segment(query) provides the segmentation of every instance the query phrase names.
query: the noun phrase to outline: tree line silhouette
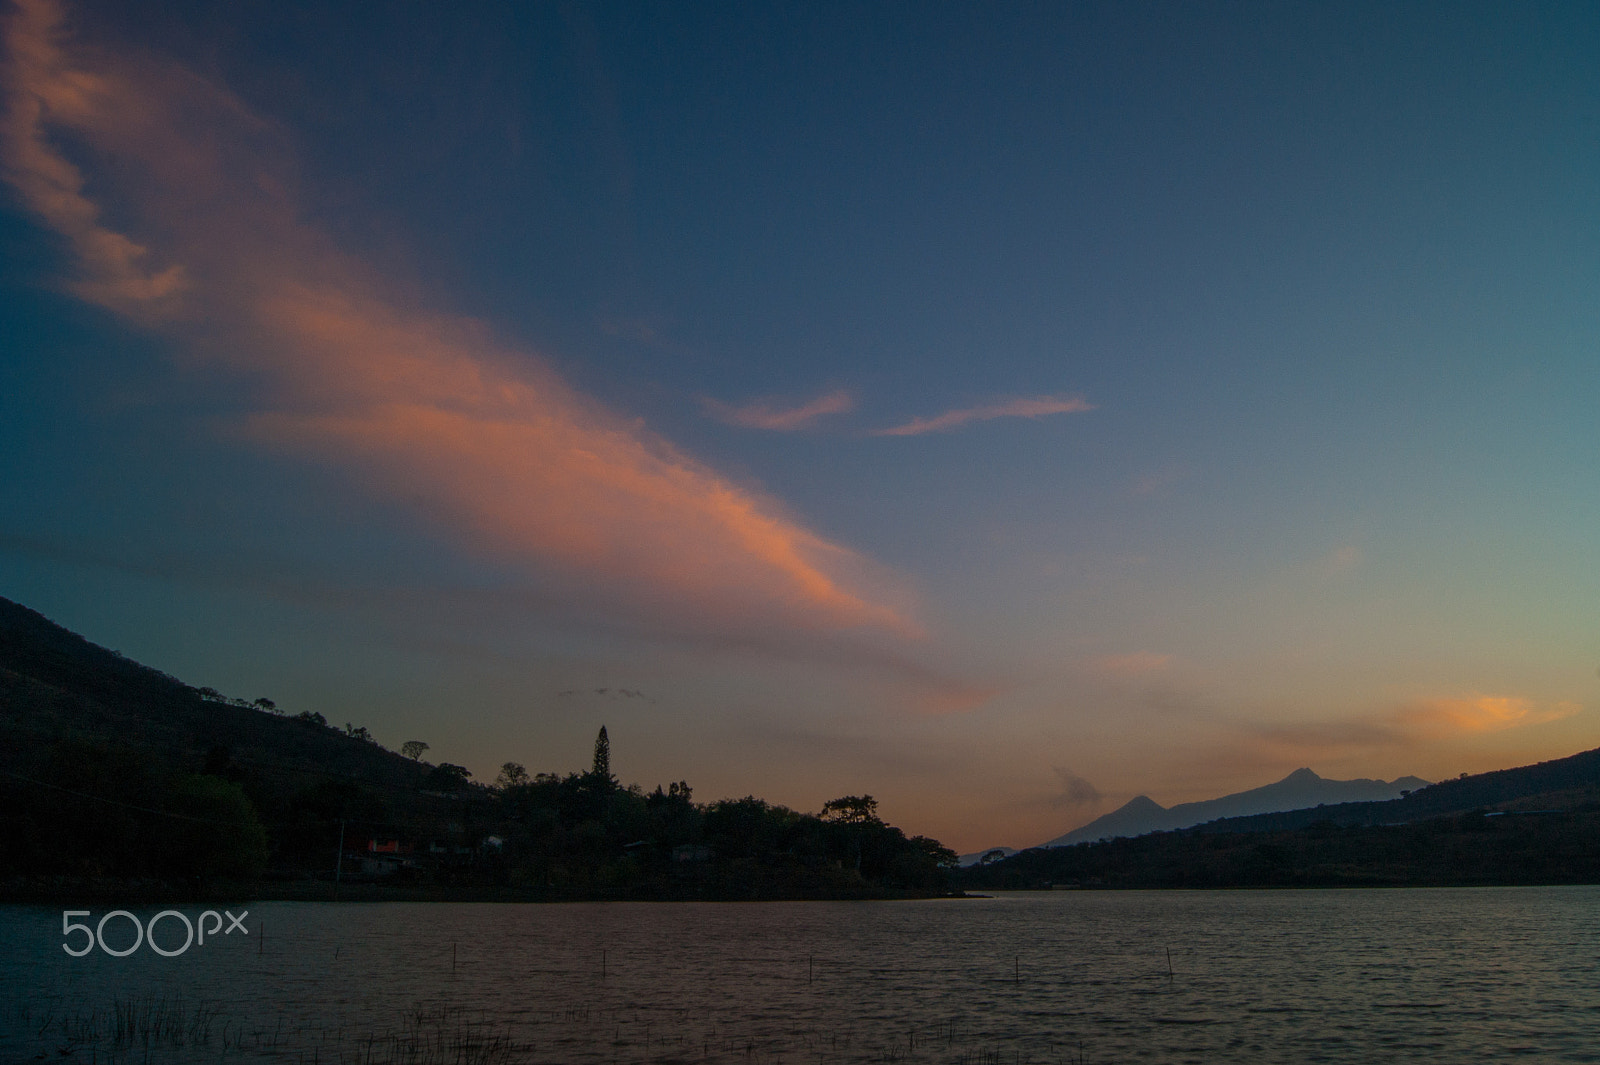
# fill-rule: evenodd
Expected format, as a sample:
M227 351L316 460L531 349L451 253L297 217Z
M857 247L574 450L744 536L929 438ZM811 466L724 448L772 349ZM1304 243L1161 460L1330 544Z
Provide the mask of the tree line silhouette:
M480 789L459 778L443 781L436 766L426 779L434 785L450 784L475 819L500 841L478 857L478 874L512 887L564 897L611 898L730 898L873 897L943 893L958 856L935 840L907 834L880 819L872 796L847 796L825 803L819 814L803 813L751 796L696 804L688 781L676 781L647 792L637 785L622 786L611 772L609 735L603 726L596 739L592 764L586 772L530 774L520 763L505 762L494 784Z

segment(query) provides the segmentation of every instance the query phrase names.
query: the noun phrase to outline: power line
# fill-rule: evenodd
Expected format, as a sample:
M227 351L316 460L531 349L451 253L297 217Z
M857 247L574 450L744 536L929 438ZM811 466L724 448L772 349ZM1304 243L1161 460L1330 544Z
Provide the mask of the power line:
M199 823L212 824L238 828L248 826L251 822L227 821L196 817L175 812L144 807L82 792L30 778L5 770L0 770L4 775L25 783L69 794L73 796L141 812Z

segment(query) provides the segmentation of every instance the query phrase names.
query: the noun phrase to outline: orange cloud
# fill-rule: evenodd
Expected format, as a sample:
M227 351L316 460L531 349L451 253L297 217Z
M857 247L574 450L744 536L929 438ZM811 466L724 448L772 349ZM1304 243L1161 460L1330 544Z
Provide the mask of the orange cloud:
M968 713L985 705L1005 692L1006 688L996 685L977 685L943 677L937 685L930 685L912 698L912 709L922 716L939 717Z
M150 266L148 248L100 224L101 208L84 194L85 176L46 141L45 128L53 119L80 127L97 124L104 112L117 105L115 82L88 70L69 68L53 39L61 15L53 5L39 0L18 0L7 27L7 59L4 69L6 108L0 129L0 162L5 178L29 209L69 242L84 274L71 288L86 300L127 312L156 313L186 286L185 270L179 265Z
M1401 727L1422 732L1443 734L1496 732L1517 727L1546 723L1570 717L1581 711L1582 707L1577 703L1565 701L1541 708L1531 700L1523 697L1476 694L1466 698L1428 700L1405 709L1397 716Z
M1042 396L1031 398L1017 398L989 405L948 411L932 418L918 418L899 426L875 431L873 435L890 436L910 436L951 430L972 422L1008 417L1036 418L1056 414L1082 412L1094 409L1081 395L1065 396Z
M1581 712L1582 706L1570 700L1541 705L1526 697L1477 694L1467 696L1426 699L1384 711L1363 714L1340 720L1263 723L1247 727L1254 741L1273 761L1307 761L1367 753L1380 749L1435 748L1442 741L1504 731L1561 720Z
M376 491L414 503L472 549L607 588L656 614L738 625L757 620L816 632L867 626L909 636L919 632L903 612L867 590L866 561L805 529L773 501L724 478L657 435L578 393L535 355L500 347L480 323L420 309L421 299L340 250L299 216L277 131L225 91L185 70L110 51L74 49L53 0L19 0L6 26L5 110L0 142L5 179L39 220L68 241L80 275L71 287L78 296L181 341L192 354L240 370L258 390L262 408L239 427L250 440L339 465ZM67 134L87 159L109 164L91 187L108 190L136 238L109 228L82 172L53 143Z
M764 403L736 407L708 398L702 400L705 407L713 416L726 423L743 427L779 431L794 431L808 427L819 418L828 415L847 412L854 407L853 397L845 390L836 390L799 407L783 410L776 410Z

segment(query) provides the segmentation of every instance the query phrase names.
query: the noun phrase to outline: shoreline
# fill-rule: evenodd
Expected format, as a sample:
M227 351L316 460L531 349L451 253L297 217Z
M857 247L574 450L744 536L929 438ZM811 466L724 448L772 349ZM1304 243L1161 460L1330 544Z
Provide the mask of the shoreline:
M599 902L776 902L903 901L992 897L958 890L938 893L892 892L822 895L678 894L665 895L577 894L545 889L501 887L451 887L346 881L336 886L330 881L211 881L200 884L150 879L59 877L14 877L0 882L0 904L31 905L73 904L87 901L124 904L215 903L219 901L359 903L384 902L549 904Z
M18 877L0 881L0 905L70 905L86 903L129 905L200 904L216 905L232 902L393 903L500 903L504 904L647 903L877 902L993 899L996 889L1009 894L1047 894L1064 891L1098 893L1151 891L1171 893L1346 890L1367 891L1440 889L1571 887L1600 886L1599 880L1365 882L1225 885L1059 885L997 889L991 886L975 886L937 893L900 892L822 895L679 894L667 895L590 895L508 887L453 888L346 881L336 888L331 881L265 882L214 881L201 884L145 879L50 877Z

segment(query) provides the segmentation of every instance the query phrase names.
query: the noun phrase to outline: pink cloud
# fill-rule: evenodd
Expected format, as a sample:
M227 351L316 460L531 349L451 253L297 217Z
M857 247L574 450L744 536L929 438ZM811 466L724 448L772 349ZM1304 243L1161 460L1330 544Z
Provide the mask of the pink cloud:
M926 419L918 417L903 425L875 431L874 435L887 436L909 436L948 431L973 422L1010 417L1036 418L1056 414L1084 412L1094 409L1082 396L1070 395L1012 399L989 405L954 410Z
M776 431L794 431L808 427L820 417L847 412L855 407L853 398L846 390L835 390L799 407L787 409L774 409L764 402L737 407L709 398L702 399L705 408L717 419L736 426Z
M1130 489L1131 493L1136 496L1149 496L1163 494L1174 485L1186 478L1189 472L1184 466L1170 466L1163 469L1145 474L1134 481Z
M179 342L189 357L237 371L255 389L259 409L235 427L243 439L339 467L366 490L413 504L467 549L609 590L645 610L737 627L752 620L815 632L867 627L915 637L919 628L878 590L868 561L808 530L772 499L727 479L652 432L572 389L541 357L501 345L482 323L427 309L427 298L336 248L298 209L280 133L224 90L186 70L105 49L78 50L62 31L62 10L51 0L19 0L6 26L5 108L0 144L4 177L39 221L65 238L76 263L75 295ZM92 186L53 143L70 135L87 167L103 163ZM127 233L111 228L90 188L115 196Z

